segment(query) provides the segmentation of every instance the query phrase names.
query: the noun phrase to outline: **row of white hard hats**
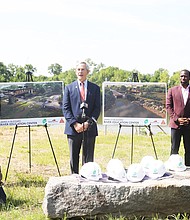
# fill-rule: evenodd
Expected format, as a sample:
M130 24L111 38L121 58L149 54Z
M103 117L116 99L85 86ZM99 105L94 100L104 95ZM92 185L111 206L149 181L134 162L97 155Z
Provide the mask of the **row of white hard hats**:
M131 182L139 182L143 180L145 176L145 175L152 179L156 179L163 176L166 172L166 169L163 162L160 160L156 160L151 156L145 156L140 163L134 163L129 166L126 172L120 160L116 159L114 159L110 160L107 166L107 175L112 178L119 181L125 182L129 180Z
M111 159L108 163L106 168L107 170L107 176L115 180L117 180L123 182L129 181L134 182L139 182L143 180L145 176L147 176L152 179L156 179L161 177L165 174L167 170L178 171L182 171L186 170L186 166L184 164L182 157L178 154L174 154L169 157L169 160L164 163L163 161L154 159L155 158L151 156L147 156L143 157L140 163L134 163L130 165L126 171L121 160L117 159ZM100 166L95 162L88 162L82 166L80 171L79 174L89 180L97 181L102 178L102 174Z

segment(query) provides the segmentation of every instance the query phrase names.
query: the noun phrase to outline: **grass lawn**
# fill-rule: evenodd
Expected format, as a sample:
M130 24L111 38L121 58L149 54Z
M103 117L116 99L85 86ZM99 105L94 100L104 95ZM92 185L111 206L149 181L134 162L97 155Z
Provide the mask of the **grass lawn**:
M7 179L3 187L7 196L7 203L5 207L4 204L1 208L0 220L13 220L42 220L46 218L42 210L42 205L44 194L44 188L50 176L59 176L58 172L48 138L45 127L40 126L38 127L31 127L31 154L29 154L29 131L28 127L18 127L15 140L7 178ZM70 175L69 164L69 153L66 136L63 132L64 128L63 126L50 126L48 129L58 165L61 175ZM114 147L117 135L117 131L111 131L105 132L105 129L99 129L99 135L97 138L95 152L95 161L101 166L102 172L106 172L106 166L108 162L112 157ZM0 127L0 163L4 179L7 169L8 161L14 135L15 127ZM143 156L150 155L155 156L150 136L141 134L140 135L134 134L133 153L133 162L140 162ZM131 134L122 132L120 135L117 145L114 158L119 158L123 163L126 168L131 164ZM170 135L161 131L153 135L154 142L158 158L164 161L168 160L170 149ZM183 146L180 149L180 154L183 155ZM30 166L29 157L31 155L31 168ZM173 217L178 220L178 215Z

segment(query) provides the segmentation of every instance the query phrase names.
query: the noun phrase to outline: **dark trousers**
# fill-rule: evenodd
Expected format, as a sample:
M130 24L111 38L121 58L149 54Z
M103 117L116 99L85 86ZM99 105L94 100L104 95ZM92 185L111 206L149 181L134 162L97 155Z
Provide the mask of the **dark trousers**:
M178 154L179 152L180 144L182 136L183 138L183 143L185 152L184 156L185 164L186 166L190 166L190 129L184 126L181 126L180 129L177 129L171 128L171 154Z
M85 132L83 137L83 133L76 135L67 135L68 142L70 153L70 167L72 175L74 173L78 174L79 172L79 157L81 149L82 147L82 165L85 163L94 161L94 151L95 141L96 137L90 137L88 136L88 132ZM84 139L84 143L83 141Z

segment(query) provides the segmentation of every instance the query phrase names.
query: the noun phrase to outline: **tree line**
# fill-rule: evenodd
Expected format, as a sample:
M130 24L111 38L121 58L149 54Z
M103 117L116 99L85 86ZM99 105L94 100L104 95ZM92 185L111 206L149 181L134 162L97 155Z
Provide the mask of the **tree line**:
M169 71L166 69L160 68L152 74L149 73L145 74L141 74L138 70L134 70L130 71L121 69L120 68L111 66L107 67L102 63L98 64L94 63L90 58L84 60L90 65L91 71L88 77L89 80L97 84L101 87L104 81L117 82L134 82L135 79L133 75L138 76L138 82L163 82L168 84L168 88L179 84L179 71L174 72L173 75L169 75ZM7 66L2 62L0 62L0 82L25 82L27 78L26 77L28 72L32 74L32 80L36 82L47 81L63 81L64 85L66 85L72 82L76 79L75 68L70 69L62 72L62 67L59 63L51 64L48 68L48 72L51 76L40 75L36 77L34 73L38 70L31 64L26 64L24 67L12 64L8 64Z

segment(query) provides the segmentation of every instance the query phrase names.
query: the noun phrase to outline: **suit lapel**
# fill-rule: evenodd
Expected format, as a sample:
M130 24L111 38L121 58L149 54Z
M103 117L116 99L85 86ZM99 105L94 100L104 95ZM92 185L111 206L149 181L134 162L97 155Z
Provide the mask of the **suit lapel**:
M88 102L90 91L90 83L91 82L87 81L87 87L86 100L87 104Z
M78 81L75 81L74 84L74 91L77 95L77 100L80 100L80 92L79 88Z
M188 97L186 105L187 105L187 104L190 100L190 85L188 89L189 90Z
M189 86L189 91L188 98L186 104L186 105L184 105L184 101L181 87L179 85L178 90L178 91L180 95L180 99L182 103L180 104L185 107L187 104L190 100L190 88Z
M178 90L177 93L181 95L180 96L181 106L184 106L184 99L183 98L181 86L178 86Z

